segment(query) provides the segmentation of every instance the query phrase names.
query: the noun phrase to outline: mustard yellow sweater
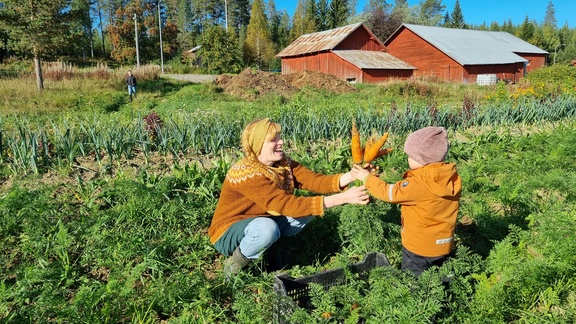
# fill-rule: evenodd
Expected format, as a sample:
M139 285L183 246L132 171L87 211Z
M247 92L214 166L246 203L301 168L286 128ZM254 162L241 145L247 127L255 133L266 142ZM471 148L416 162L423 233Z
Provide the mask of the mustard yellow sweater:
M286 166L287 175L282 181L281 188L275 182L264 175L265 170L254 161L249 159L242 159L232 166L226 176L208 234L213 245L222 236L231 225L238 221L249 218L259 216L265 217L282 215L296 218L314 215L321 217L324 213L324 207L323 196L295 196L293 188L303 189L319 194L327 194L341 191L339 180L342 174L328 175L323 175L312 171L298 163L287 158L281 162Z

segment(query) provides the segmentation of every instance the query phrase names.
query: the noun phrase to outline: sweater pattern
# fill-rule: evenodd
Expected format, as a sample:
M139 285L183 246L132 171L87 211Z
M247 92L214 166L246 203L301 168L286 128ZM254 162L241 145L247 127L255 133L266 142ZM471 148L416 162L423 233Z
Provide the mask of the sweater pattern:
M288 157L277 163L279 167L266 167L260 163L247 158L244 158L234 165L232 166L227 175L227 180L235 186L241 185L256 176L263 176L275 182L279 188L283 189L288 193L294 193L294 186L292 172L289 166L291 161Z

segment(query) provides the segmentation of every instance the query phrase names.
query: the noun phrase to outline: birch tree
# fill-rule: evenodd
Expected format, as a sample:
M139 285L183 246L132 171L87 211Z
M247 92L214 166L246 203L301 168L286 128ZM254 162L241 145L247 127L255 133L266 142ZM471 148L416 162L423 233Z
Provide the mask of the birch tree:
M264 4L263 0L254 0L252 5L250 21L247 28L246 37L244 44L244 52L245 62L249 64L256 64L260 68L263 63L269 63L274 58L275 52L275 48L274 44L271 40L270 32L268 29L268 23L264 8Z

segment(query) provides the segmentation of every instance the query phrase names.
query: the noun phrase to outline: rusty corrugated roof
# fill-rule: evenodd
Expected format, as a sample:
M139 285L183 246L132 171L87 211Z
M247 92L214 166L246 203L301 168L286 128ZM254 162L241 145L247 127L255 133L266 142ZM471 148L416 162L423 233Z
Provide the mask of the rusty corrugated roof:
M384 69L407 70L415 70L415 67L387 53L378 51L352 50L341 50L337 51L332 51L333 53L350 63L361 69Z
M355 24L349 25L342 27L320 32L302 35L276 55L276 57L284 57L295 56L328 50L335 48L340 43L345 39L354 31L364 24L360 23L357 23Z

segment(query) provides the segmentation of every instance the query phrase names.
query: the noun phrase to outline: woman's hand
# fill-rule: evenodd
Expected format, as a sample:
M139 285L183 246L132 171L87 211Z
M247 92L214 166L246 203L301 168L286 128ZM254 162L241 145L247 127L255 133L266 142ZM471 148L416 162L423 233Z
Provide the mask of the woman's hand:
M356 179L361 181L365 180L365 178L371 173L368 170L363 168L359 165L355 164L351 170L351 175Z
M355 204L364 205L369 202L369 196L364 189L366 189L364 185L357 187L353 187L343 192L329 196L324 197L324 204L326 208L329 208L345 204Z
M352 176L351 172L343 173L339 180L339 184L340 188L344 188L348 186L348 185L356 179Z

